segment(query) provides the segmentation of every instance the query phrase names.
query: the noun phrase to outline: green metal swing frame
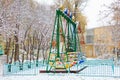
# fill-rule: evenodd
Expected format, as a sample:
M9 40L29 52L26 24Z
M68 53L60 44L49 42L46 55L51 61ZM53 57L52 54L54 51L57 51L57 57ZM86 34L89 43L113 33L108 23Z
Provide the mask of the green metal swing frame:
M70 17L66 15L68 14L64 14L63 11L62 11L58 9L57 11L56 9L56 15L55 19L54 26L52 34L52 38L50 47L50 51L48 57L46 71L48 72L53 71L52 69L54 69L54 73L55 71L56 73L56 66L57 68L56 61L58 58L61 63L62 61L62 65L63 65L65 70L68 72L70 72L70 67L68 68L65 67L65 63L68 63L69 65L68 54L66 53L71 52L81 52L80 46L79 39L77 31L77 27L75 22L70 18L68 18ZM65 51L62 53L65 54L66 60L63 60L60 52L60 42L61 36L60 38L61 34L64 38L64 41ZM54 39L56 42L56 52L54 53L52 51L53 48L52 43ZM67 34L66 31L63 30L63 26L62 19L64 18L66 22ZM50 58L52 53L53 54L55 54L55 57L52 61ZM49 63L52 62L52 64L50 67ZM60 33L60 29L62 29L62 33Z

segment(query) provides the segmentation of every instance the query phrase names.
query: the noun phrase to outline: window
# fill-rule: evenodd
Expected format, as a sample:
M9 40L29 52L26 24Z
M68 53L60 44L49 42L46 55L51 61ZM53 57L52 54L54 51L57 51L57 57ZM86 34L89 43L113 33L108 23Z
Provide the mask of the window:
M91 35L87 35L86 38L86 43L93 43L93 36Z

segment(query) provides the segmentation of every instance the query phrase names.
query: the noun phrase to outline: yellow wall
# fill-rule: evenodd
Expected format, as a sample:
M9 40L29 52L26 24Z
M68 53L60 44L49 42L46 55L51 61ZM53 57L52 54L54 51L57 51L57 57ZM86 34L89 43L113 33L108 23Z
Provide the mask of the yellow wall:
M100 56L97 54L102 54L100 55L107 53L112 53L113 47L114 47L114 43L112 41L112 36L110 31L110 27L101 27L97 28L94 28L93 33L94 33L94 37L93 44L86 44L86 50L85 48L86 52L86 56L89 57L93 57Z
M93 47L93 45L86 45L85 50L86 48L86 57L90 57L88 58L93 57L94 57L93 52L94 52Z
M94 36L95 34L94 38L94 42L97 43L102 43L111 44L112 45L113 44L112 39L111 33L110 32L109 27L102 27L98 28L95 28L94 31Z
M96 46L100 47L97 49L100 49L102 51L99 53L103 54L108 53L112 53L113 44L112 39L111 32L110 31L110 27L98 27L100 28L95 28L94 31L94 45L96 49ZM95 54L97 54L97 50L95 49Z

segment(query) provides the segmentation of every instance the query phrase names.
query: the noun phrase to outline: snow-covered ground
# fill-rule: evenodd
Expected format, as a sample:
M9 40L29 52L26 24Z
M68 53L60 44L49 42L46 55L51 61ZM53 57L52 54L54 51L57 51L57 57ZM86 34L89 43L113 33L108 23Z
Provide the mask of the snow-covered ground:
M0 60L0 80L120 80L120 67L116 67L115 65L114 74L112 69L111 66L101 65L103 66L89 66L81 72L79 74L67 73L69 74L58 73L60 74L48 73L50 74L44 73L39 73L39 70L44 69L45 69L44 65L43 67L38 67L40 68L33 69L22 71L15 73L14 73L11 75L3 75L3 62L4 61ZM98 76L101 75L101 77Z
M0 77L0 80L120 80L119 78L107 77L88 77L84 76L86 77L72 74L58 74L60 75L52 74L47 75L49 74L38 74L40 75L32 76L8 76Z
M75 74L71 73L65 74L61 73L57 74L52 73L46 74L48 73L39 73L39 70L44 68L45 67L34 69L29 70L25 71L22 71L15 74L15 73L11 75L1 75L0 80L120 80L120 75L119 77L120 73L120 68L116 67L118 68L115 68L115 74L114 75L111 69L111 67L106 67L104 70L103 68L102 66L100 70L100 67L99 66L97 67L88 67L84 70L83 70L81 74ZM112 77L97 77L99 76L95 77L91 76L89 76L95 74L95 75L99 75L100 74L96 74L101 70L102 68L103 70L101 72L103 73L101 73L103 76L107 74L108 76L111 75L112 75L114 76L115 75L117 75L117 78ZM107 70L110 70L109 73L106 73ZM86 74L86 76L81 76L84 74ZM99 69L98 71L94 71L97 69ZM93 70L93 72L89 71L91 70ZM89 72L89 75L87 74ZM35 72L35 76L34 74ZM2 72L2 69L1 70Z

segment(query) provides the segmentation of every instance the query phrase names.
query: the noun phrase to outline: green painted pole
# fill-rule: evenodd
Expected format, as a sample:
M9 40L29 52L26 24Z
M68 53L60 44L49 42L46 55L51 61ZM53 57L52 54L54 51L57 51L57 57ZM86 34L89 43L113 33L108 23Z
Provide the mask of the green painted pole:
M69 21L67 21L67 25L68 33L67 37L68 43L67 44L68 48L67 46L69 52L70 44L70 37L69 33L70 35L69 30Z
M76 24L74 27L74 34L73 32L75 41L75 46L74 47L76 53L77 42L76 41L76 31L77 33L76 28Z
M57 17L56 15L55 17L54 28L53 29L51 42L50 47L50 52L48 56L47 64L46 71L50 71L48 69L49 65L50 57L52 47L52 43L54 35L56 22L57 18ZM57 15L57 13L55 14Z
M57 13L58 18L57 23L57 33L56 31L57 35L56 37L57 47L57 57L60 57L60 30L59 19L60 15L58 14Z

